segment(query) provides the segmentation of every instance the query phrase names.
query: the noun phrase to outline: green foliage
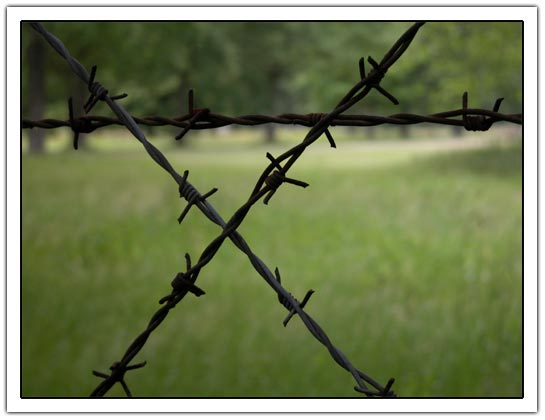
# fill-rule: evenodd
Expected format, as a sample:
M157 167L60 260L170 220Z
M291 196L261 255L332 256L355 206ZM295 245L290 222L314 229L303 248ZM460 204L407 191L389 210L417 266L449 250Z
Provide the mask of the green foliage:
M324 112L333 108L346 93L359 79L359 73L358 60L362 57L372 56L376 61L380 61L385 53L397 39L411 24L404 23L363 22L322 22L309 24L307 29L312 39L302 51L307 65L298 73L294 83L306 98L306 107L310 108L314 105L318 109ZM364 101L353 108L353 112L375 112L392 108L392 104L374 91ZM371 66L366 62L366 72L371 71Z
M317 291L306 308L356 366L384 383L391 375L397 378L395 389L401 396L520 396L522 383L522 178L522 150L520 146L461 151L430 152L430 145L362 147L361 143L339 142L337 151L316 143L293 169L293 176L311 183L304 191L285 184L267 206L257 204L240 230L256 254L271 267L279 266L285 286L298 298L310 287ZM141 151L24 156L22 186L22 396L87 396L98 382L91 369L104 370L122 355L132 340L144 329L159 299L170 291L169 282L184 265L183 253L189 252L194 259L220 231L195 209L179 227L175 220L184 205L171 180ZM355 397L352 378L332 361L327 351L312 338L297 317L284 329L280 323L286 314L271 290L254 271L246 258L227 241L216 257L202 272L198 284L208 293L198 299L188 296L152 336L135 362L148 361L146 368L128 374L127 380L136 396L290 396ZM234 149L227 139L210 139L211 147L167 151L175 167L191 169L191 180L202 191L220 187L211 202L227 218L246 198L265 162L265 151L279 152L261 147ZM109 396L123 396L119 386Z
M461 107L461 98L464 91L469 91L469 107L491 109L497 97L506 97L501 110L508 113L522 112L522 22L430 22L422 28L406 55L400 59L392 73L390 79L395 86L392 90L398 94L400 101L420 113L432 113Z
M189 87L195 88L197 107L208 107L219 113L236 113L327 112L359 80L358 58L371 56L379 61L395 40L410 26L410 22L46 22L45 26L65 42L70 51L89 69L93 64L98 64L98 79L106 86L130 95L124 102L133 114L179 115L187 111L186 97ZM522 60L522 24L518 22L429 22L422 28L407 52L386 75L382 84L400 100L401 106L395 107L375 91L351 112L383 113L406 112L435 112L460 107L462 92L469 90L471 107L491 107L496 97L506 97L504 109L509 112L521 112ZM46 66L48 89L48 116L63 117L66 113L66 99L80 82L69 72L66 64L48 47ZM32 32L28 25L22 24L23 46ZM32 97L23 84L24 101L30 101ZM108 113L107 108L96 108Z

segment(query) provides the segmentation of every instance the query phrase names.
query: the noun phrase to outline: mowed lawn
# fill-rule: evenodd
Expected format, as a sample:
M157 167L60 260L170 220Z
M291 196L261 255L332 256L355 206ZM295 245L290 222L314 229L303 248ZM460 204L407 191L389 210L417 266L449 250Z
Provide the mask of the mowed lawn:
M311 184L306 189L284 184L268 204L258 203L238 230L270 269L279 268L284 286L300 300L310 287L316 291L305 308L355 366L382 383L396 377L394 389L402 397L521 397L522 391L522 143L465 149L452 142L438 147L413 143L364 144L339 142L337 151L320 142L309 149L288 175ZM185 205L172 179L140 149L121 151L66 152L37 157L24 155L22 186L22 396L87 396L100 381L91 370L106 372L144 329L162 297L170 292L170 280L185 267L184 254L188 251L194 262L220 230L194 208L180 226L176 220ZM201 397L359 397L350 374L338 366L295 316L285 329L281 322L287 314L272 290L253 269L246 257L227 240L211 263L202 270L197 284L207 292L203 297L187 296L154 332L134 362L148 361L145 368L127 373L127 381L134 396ZM246 199L266 163L265 151L278 155L287 147L218 148L174 148L165 143L160 146L179 171L190 169L189 180L203 193L216 186L219 190L209 201L226 220ZM117 384L107 396L125 395Z

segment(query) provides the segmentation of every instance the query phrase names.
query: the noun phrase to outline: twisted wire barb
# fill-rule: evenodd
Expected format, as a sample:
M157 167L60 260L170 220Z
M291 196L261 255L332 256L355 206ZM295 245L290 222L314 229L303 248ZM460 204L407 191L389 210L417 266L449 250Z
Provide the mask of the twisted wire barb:
M362 59L360 62L360 81L343 97L334 110L327 114L309 114L304 119L301 115L291 119L312 127L301 143L277 157L267 154L270 163L262 173L247 201L226 223L206 199L217 190L201 195L195 187L187 181L188 171L182 176L177 173L163 154L147 140L133 117L115 101L127 95L110 96L105 88L95 80L96 66L89 75L84 67L72 57L62 42L43 28L38 22L30 25L66 60L76 75L86 83L91 94L84 109L88 113L99 100L105 101L117 116L117 120L85 116L84 128L89 130L110 124L123 124L143 145L148 154L177 182L180 194L189 203L179 218L180 223L191 206L195 206L210 220L222 228L222 232L202 252L196 264L192 266L190 257L186 253L186 271L177 274L171 283L172 292L160 300L161 307L152 317L147 327L130 345L121 360L112 364L110 375L95 371L92 372L103 379L90 396L103 396L117 381L121 384L127 395L132 396L123 378L126 371L142 367L145 362L134 365L128 365L142 348L152 332L158 327L172 309L190 292L200 297L205 292L194 284L202 268L210 262L226 238L230 238L237 248L247 255L252 265L277 294L279 302L289 311L284 326L296 313L314 337L326 347L333 359L353 376L357 384L353 389L368 396L395 397L392 390L393 378L384 386L354 367L342 352L334 346L320 326L303 309L313 291L309 291L301 303L282 287L278 268L274 276L263 261L252 252L249 246L236 229L243 221L253 205L263 198L266 204L284 182L306 187L307 183L286 177L286 174L308 146L324 134L331 146L336 147L333 138L328 130L329 126L343 121L363 125L375 125L379 123L388 123L387 119L394 119L401 124L420 122L437 122L441 119L448 119L449 125L460 125L459 121L448 118L462 115L462 122L466 129L484 130L489 128L493 122L501 120L521 123L520 116L504 116L497 113L499 105L492 111L467 109L467 103L462 104L465 109L427 116L414 116L407 118L410 114L399 114L389 117L369 117L361 118L341 115L374 89L394 103L398 100L379 84L388 70L405 51L424 22L418 22L411 26L396 42L379 63L370 57L371 71L366 75ZM184 128L177 138L181 138L191 129L210 128L214 125L249 121L248 126L263 123L268 117L241 118L238 122L231 118L210 113L208 109L194 111L190 95L190 114L183 118L170 120L154 117L157 121L146 120L154 125L169 123ZM68 123L57 120L44 120L43 128L57 124L71 127L77 136L77 125L71 111ZM24 121L22 127L39 126L39 122Z

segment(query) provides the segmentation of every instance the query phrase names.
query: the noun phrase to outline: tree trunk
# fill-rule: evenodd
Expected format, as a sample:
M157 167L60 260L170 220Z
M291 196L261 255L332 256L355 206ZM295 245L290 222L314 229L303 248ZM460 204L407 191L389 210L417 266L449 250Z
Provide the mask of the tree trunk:
M399 127L400 131L400 135L402 139L409 139L410 135L410 126L408 125L400 125Z
M178 98L181 96L182 99L180 108L176 104L176 116L179 112L178 108L179 109L183 110L182 113L186 113L190 114L189 93L191 89L189 79L188 72L184 70L180 74L179 84L174 96L176 98L175 103L178 102ZM189 143L189 139L196 133L190 130L180 139L175 141L175 145L178 147L187 147ZM198 109L198 96L199 92L194 92L193 109ZM178 135L184 129L180 128L175 131L174 136Z
M464 128L461 126L452 126L452 133L455 138L460 138L462 137L464 132Z
M35 120L42 119L44 114L45 92L44 55L44 49L43 40L40 39L37 34L32 34L32 39L26 51L29 69L28 78L28 87L29 115L30 119ZM30 144L29 151L32 153L43 153L45 148L45 130L38 128L32 128L29 133Z
M272 144L276 142L276 128L277 128L274 123L269 123L264 125L265 135L265 143L268 144Z
M272 115L276 115L280 113L280 110L282 98L282 93L280 85L281 77L281 73L277 68L273 67L268 73L268 80L270 87L271 85L270 111ZM269 123L264 125L265 133L265 140L266 144L272 144L276 142L277 127L275 123Z

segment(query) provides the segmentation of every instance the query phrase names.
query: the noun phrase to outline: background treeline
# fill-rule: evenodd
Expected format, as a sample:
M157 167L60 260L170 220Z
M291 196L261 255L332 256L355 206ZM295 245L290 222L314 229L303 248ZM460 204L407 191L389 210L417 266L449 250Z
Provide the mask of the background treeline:
M232 114L300 112L328 112L358 79L358 59L370 55L378 61L397 38L410 26L410 22L45 22L45 27L64 41L71 53L89 69L94 64L98 65L97 79L116 94L122 92L130 94L123 102L133 115L150 115L179 116L187 111L187 89L196 89L196 107L210 107L214 112ZM522 22L431 22L423 27L408 51L388 73L383 83L402 103L397 107L375 92L350 112L357 113L388 114L399 112L431 113L461 107L461 94L467 90L470 94L470 107L491 107L496 97L506 97L503 112L522 112ZM67 65L26 23L22 23L23 73L23 117L34 119L44 117L63 118L67 116L67 97L72 95L79 108L88 95L84 85L70 71ZM106 108L96 107L92 113L109 112Z

